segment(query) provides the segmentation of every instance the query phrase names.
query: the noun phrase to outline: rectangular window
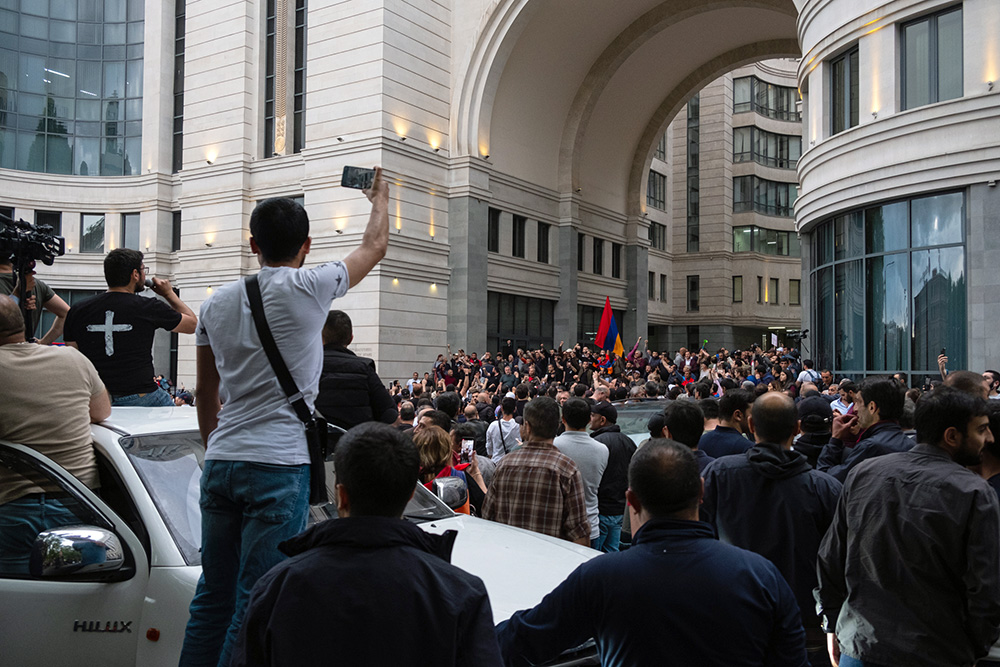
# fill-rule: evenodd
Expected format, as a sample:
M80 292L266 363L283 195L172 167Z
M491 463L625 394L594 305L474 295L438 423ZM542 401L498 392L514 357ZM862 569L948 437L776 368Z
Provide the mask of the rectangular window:
M80 253L104 253L104 237L105 217L103 213L97 214L85 213L81 215L81 230Z
M652 247L659 250L666 250L667 229L665 225L659 223L651 222L649 230L649 239Z
M660 136L659 141L655 150L654 157L662 161L666 161L666 132Z
M307 15L306 0L295 0L295 22L294 43L295 60L294 64L293 115L293 153L300 153L305 144L305 124L304 120L305 110L306 84L306 64L307 60L306 47L306 19Z
M733 228L733 252L755 252L767 255L799 257L801 253L799 240L796 232L783 231L761 228L754 226L740 226Z
M578 232L577 235L577 270L582 273L585 269L585 250L586 246L585 241L585 234Z
M657 172L651 170L648 177L647 194L647 205L660 210L665 210L666 202L666 176Z
M700 97L696 94L689 102L687 106L687 164L686 181L687 185L686 194L687 217L686 232L686 248L688 252L698 252L700 247Z
M687 276L687 311L692 312L700 311L700 276L695 276Z
M172 211L172 234L171 251L174 252L181 250L182 211Z
M794 169L801 154L801 136L779 134L770 132L751 126L733 128L734 145L733 152L733 160L738 163L751 161L766 166L787 169Z
M771 278L769 281L767 298L767 302L773 305L778 305L779 301L779 279L775 278Z
M763 279L760 275L757 278L757 303L760 304L764 303L764 296Z
M655 272L648 272L648 278L647 287L648 287L647 296L648 300L655 300L656 294L655 288L656 286L656 276Z
M797 197L798 184L772 181L750 175L746 176L733 177L733 213L752 211L776 217L794 217L794 204Z
M742 276L732 276L732 299L733 303L742 303L743 299L743 281Z
M264 134L263 157L268 158L275 154L275 119L276 85L276 42L277 4L276 0L266 0L265 28L264 33L265 37L264 118Z
M500 242L500 220L501 210L490 207L488 210L488 252L498 253Z
M800 291L801 281L797 279L789 279L789 305L797 306L801 305L801 296Z
M765 82L753 76L734 79L734 100L733 113L740 113L753 111L761 115L777 119L797 122L801 120L801 114L797 106L798 98L798 92L796 88L776 85Z
M61 212L41 211L36 211L35 218L35 222L36 226L48 226L52 228L52 234L58 236L62 236Z
M667 293L668 289L667 284L667 276L664 274L660 274L659 281L660 285L659 296L659 300L664 303L667 299Z
M123 213L121 217L121 247L127 248L135 250L140 250L140 213Z
M525 252L526 217L514 214L513 218L512 235L512 254L514 257L525 258Z
M593 238L593 273L597 275L603 275L603 268L604 240L597 238Z
M176 0L175 11L174 77L173 104L173 133L172 156L172 172L177 174L183 167L183 132L184 110L184 65L186 18L186 0Z
M835 134L859 124L859 50L856 46L850 51L835 59L831 63L831 89L832 107L831 111L832 125L832 133Z
M928 104L961 97L963 93L962 18L962 7L958 7L902 25L902 93L904 110Z
M539 221L537 224L537 261L541 263L549 263L549 239L550 225Z
M611 243L611 278L621 278L622 249L622 245L617 243Z

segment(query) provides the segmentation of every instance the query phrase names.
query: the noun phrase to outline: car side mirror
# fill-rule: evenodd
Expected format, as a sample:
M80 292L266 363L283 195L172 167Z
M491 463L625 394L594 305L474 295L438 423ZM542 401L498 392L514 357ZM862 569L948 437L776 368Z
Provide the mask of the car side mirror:
M92 526L62 526L42 532L37 536L30 553L29 572L34 576L40 578L56 578L65 576L117 571L125 564L125 555L120 540L113 532Z
M465 481L459 477L444 477L434 479L432 485L432 489L435 495L445 503L450 509L457 510L465 505L468 500L468 488Z

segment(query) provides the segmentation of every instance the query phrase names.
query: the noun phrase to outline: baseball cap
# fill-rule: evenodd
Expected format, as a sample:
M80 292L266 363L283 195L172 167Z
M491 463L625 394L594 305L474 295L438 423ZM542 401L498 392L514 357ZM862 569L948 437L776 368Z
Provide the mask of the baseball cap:
M831 424L833 415L832 410L829 402L820 395L812 395L800 400L797 407L800 421L806 424L817 426L824 424Z
M610 402L604 401L600 401L591 406L591 414L598 414L606 418L609 423L616 423L617 419L617 410Z
M658 412L650 417L647 423L647 429L651 437L657 438L662 437L662 431L665 425L665 418L662 412Z

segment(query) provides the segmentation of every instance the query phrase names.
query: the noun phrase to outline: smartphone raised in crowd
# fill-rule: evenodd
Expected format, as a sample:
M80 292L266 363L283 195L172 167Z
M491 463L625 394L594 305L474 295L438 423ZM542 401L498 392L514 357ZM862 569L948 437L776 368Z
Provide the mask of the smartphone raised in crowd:
M467 463L471 462L471 458L474 445L474 440L470 439L463 439L461 444L460 461L463 463Z
M373 183L375 174L375 170L351 166L345 166L342 173L341 186L356 189L370 189Z

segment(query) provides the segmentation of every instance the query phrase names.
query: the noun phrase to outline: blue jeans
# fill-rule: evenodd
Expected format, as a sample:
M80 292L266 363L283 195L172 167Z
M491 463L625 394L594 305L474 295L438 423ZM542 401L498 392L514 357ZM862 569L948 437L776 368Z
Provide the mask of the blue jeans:
M839 663L840 667L883 667L875 663L863 661L845 654L841 653L840 661Z
M112 405L117 406L158 407L174 406L174 401L170 394L161 388L157 388L155 391L143 394L137 394L117 396L112 396Z
M250 591L261 576L286 557L277 548L280 543L305 529L308 513L309 485L309 465L287 466L258 463L208 460L205 464L201 480L202 542L202 573L192 602L180 660L180 666L197 665L228 667L233 646L239 632Z
M38 535L42 531L61 526L82 524L81 519L58 498L46 497L45 493L29 494L0 505L0 576L29 575L29 561L31 550Z
M598 538L592 541L592 547L606 553L619 551L620 538L623 519L623 515L599 515L599 527L600 533Z

